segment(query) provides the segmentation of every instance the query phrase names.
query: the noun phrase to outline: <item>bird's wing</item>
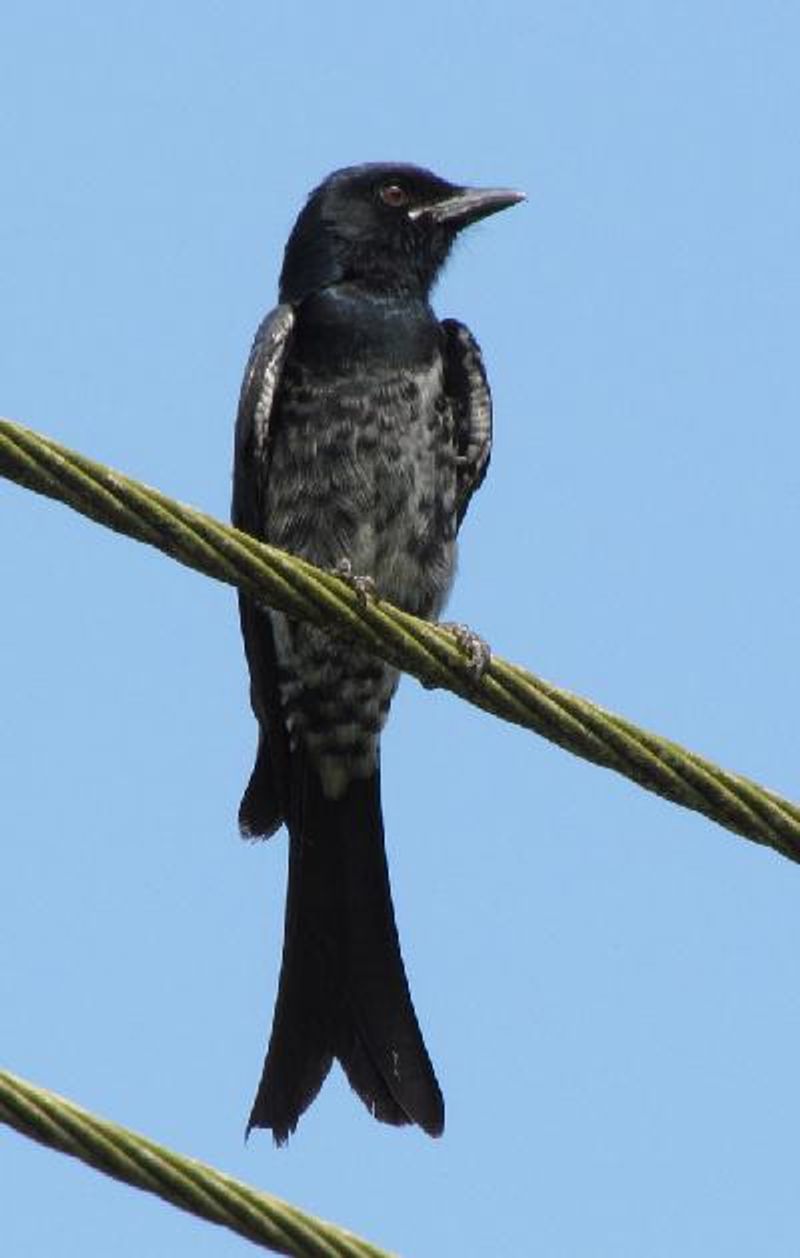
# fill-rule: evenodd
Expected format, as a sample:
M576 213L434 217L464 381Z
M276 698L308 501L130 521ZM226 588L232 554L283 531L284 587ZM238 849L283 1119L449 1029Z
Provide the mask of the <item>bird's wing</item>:
M236 527L256 537L263 537L266 493L270 458L271 419L294 324L294 312L289 304L277 306L263 321L257 332L243 380L236 423L233 481L232 521ZM247 595L239 593L240 620L250 675L251 704L259 725L259 745L257 761L240 810L240 825L244 834L255 836L273 834L286 815L288 768L286 733L281 716L272 625L268 613Z
M234 526L259 537L263 529L263 500L269 461L270 422L282 370L289 347L295 318L292 306L287 303L278 306L265 317L256 334L243 379L236 422L233 488L232 518Z
M444 337L445 389L455 407L455 431L457 451L457 522L460 526L473 495L480 486L486 474L490 459L492 439L492 408L491 395L479 346L467 327L456 320L448 319L442 322Z

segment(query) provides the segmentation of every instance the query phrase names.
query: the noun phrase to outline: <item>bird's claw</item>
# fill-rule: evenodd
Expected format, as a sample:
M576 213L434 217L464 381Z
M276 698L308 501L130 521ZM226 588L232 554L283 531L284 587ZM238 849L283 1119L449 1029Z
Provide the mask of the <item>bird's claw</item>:
M488 643L466 625L458 623L444 623L441 627L450 630L458 646L466 656L469 670L476 682L481 680L491 660L491 649Z
M349 558L343 557L334 565L332 572L346 582L355 593L362 607L366 607L368 603L376 594L375 582L370 575L358 575L353 572L352 564Z

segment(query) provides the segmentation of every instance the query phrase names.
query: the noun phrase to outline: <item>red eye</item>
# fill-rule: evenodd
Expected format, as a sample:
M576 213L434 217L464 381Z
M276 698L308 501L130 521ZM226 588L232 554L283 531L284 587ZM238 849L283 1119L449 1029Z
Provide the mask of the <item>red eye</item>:
M406 205L409 200L408 194L404 188L397 184L389 184L381 187L379 193L380 199L388 206L394 208L398 208Z

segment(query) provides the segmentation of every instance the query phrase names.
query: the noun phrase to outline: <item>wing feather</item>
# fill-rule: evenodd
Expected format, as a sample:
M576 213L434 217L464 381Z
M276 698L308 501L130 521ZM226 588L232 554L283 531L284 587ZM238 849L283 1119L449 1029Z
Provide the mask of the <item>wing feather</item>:
M283 367L290 344L295 318L291 305L285 304L278 306L265 317L256 334L242 383L235 432L232 517L234 525L259 537L263 529L263 499L269 463L269 444L274 405Z
M235 526L258 538L263 536L271 438L274 432L275 404L295 322L292 306L284 304L271 311L258 329L243 380L236 423L233 481L232 519ZM270 614L247 595L239 593L240 620L250 675L251 706L259 724L259 744L256 763L239 812L240 826L244 835L253 836L273 834L287 815L289 766L286 733L280 710L274 642Z
M457 519L459 528L473 495L483 482L490 460L492 441L492 400L479 345L467 327L456 320L446 319L441 324L444 335L445 388L455 407L457 458Z

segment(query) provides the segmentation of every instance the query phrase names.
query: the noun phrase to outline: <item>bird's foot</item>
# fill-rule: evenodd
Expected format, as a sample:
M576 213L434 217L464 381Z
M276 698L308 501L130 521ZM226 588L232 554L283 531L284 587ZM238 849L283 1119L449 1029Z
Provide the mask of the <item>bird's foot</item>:
M334 565L332 572L346 582L356 594L362 607L366 607L370 599L374 599L376 595L375 583L372 577L367 575L358 575L353 572L352 563L348 558L344 557Z
M481 680L491 660L491 649L488 643L466 625L458 623L442 623L440 627L450 631L459 647L466 656L470 672L476 682Z

